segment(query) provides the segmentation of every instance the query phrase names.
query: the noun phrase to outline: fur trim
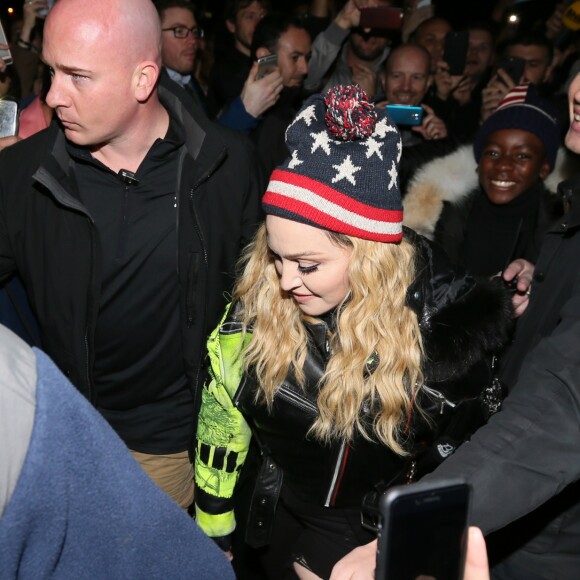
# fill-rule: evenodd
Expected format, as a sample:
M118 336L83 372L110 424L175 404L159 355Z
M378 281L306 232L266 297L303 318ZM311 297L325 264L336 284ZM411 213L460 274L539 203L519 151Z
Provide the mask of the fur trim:
M499 354L507 342L513 325L513 312L510 294L500 280L496 278L491 280L482 279L477 281L473 288L462 297L437 313L431 318L429 330L424 333L424 343L426 358L426 374L432 380L438 381L461 377L476 363L493 354Z
M460 147L448 155L434 159L421 166L410 180L403 198L404 217L403 224L428 238L433 240L435 228L441 214L444 202L455 204L460 203L478 185L477 166L473 153L473 146L469 144ZM555 193L560 182L580 172L580 157L572 154L563 147L559 149L554 169L543 183L550 192Z
M441 214L443 207L443 202L457 203L467 196L478 184L475 161L471 145L463 145L451 154L431 161L422 166L410 181L409 185L403 199L404 217L404 225L432 240L436 224Z

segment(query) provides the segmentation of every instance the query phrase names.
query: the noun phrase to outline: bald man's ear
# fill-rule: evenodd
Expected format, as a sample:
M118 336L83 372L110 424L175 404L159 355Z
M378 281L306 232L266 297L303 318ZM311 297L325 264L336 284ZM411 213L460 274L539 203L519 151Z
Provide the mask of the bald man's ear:
M149 61L140 63L135 72L135 97L140 102L145 102L150 96L155 89L160 70L158 65L155 62Z

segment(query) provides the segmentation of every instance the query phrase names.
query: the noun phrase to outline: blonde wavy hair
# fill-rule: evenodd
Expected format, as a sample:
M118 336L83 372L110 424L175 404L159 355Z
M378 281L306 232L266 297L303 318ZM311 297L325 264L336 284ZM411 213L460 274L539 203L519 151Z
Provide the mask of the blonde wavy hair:
M403 448L404 428L414 403L415 393L423 378L421 368L422 345L417 316L406 304L406 292L415 275L415 250L406 239L399 244L381 243L327 232L333 244L351 251L348 269L350 291L338 308L337 329L330 339L331 356L321 382L317 403L320 414L311 429L311 434L325 443L340 437L351 441L357 432L369 440L378 440L400 455L406 454ZM308 338L303 322L305 317L292 297L281 290L277 272L267 244L267 233L265 223L258 231L254 240L246 249L241 260L242 273L234 290L234 300L241 303L240 316L245 333L250 326L253 337L243 352L245 369L253 368L260 386L257 397L271 406L277 390L291 369L299 384L304 386L303 366L307 353ZM370 359L374 370L369 372Z

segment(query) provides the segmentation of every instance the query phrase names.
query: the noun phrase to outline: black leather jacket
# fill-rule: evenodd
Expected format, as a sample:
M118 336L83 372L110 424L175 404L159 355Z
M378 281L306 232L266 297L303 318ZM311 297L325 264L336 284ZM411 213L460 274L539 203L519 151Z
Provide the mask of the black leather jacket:
M411 456L401 457L382 445L359 436L350 442L338 440L327 446L307 435L316 416L318 385L329 358L328 335L331 321L305 325L310 339L304 370L306 379L304 389L297 385L291 373L277 392L271 410L255 401L256 379L250 375L243 380L233 400L247 418L267 464L258 478L251 508L256 521L261 521L262 525L248 527L248 542L258 545L267 542L264 522L269 516L265 506L274 506L282 481L300 499L320 505L358 508L368 492L379 492L407 478L411 459L425 457L419 476L433 468L483 422L479 394L490 382L490 359L506 340L511 324L511 307L508 295L500 285L486 280L477 281L460 270L451 268L444 253L428 240L407 230L405 235L414 242L419 256L417 278L407 291L407 303L418 314L425 348L424 370L426 381L420 395L419 405L432 420L427 422L418 412L412 415L405 445ZM435 441L442 448L432 454ZM449 430L450 436L442 437Z

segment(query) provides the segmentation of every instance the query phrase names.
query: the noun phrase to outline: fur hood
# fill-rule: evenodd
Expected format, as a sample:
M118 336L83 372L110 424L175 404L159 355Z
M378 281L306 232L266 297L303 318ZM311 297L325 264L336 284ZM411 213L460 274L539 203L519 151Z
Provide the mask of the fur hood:
M478 185L477 167L471 143L460 147L449 154L429 161L420 167L409 181L403 198L404 218L403 224L428 238L433 239L436 224L441 214L444 202L455 204L461 203ZM559 151L554 169L544 182L546 189L555 195L558 183L569 178L580 171L580 160L563 147Z

